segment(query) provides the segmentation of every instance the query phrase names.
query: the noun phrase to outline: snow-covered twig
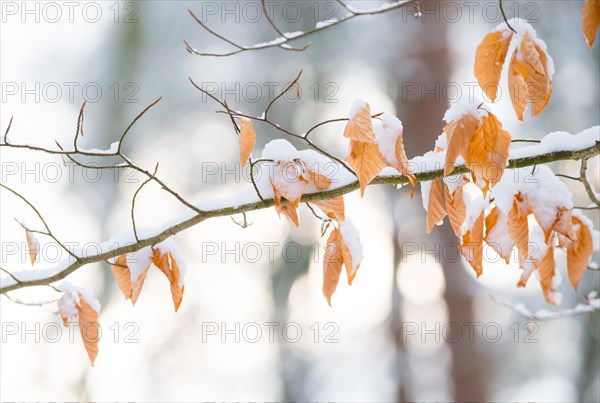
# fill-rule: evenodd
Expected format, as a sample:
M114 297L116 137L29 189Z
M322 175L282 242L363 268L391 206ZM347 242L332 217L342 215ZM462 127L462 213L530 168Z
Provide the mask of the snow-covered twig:
M504 299L491 295L493 301L509 308L519 315L530 321L544 321L585 314L589 314L600 311L600 298L597 291L593 291L586 295L584 303L579 303L573 308L557 311L550 311L546 309L543 309L533 312L527 308L524 304L520 303L514 304Z
M193 54L201 56L206 56L223 57L235 55L243 52L279 48L288 51L300 52L305 50L311 45L310 41L301 47L294 47L288 44L295 40L303 39L332 27L339 25L362 16L383 14L389 12L400 9L414 3L418 4L418 0L402 0L388 3L376 8L365 10L358 10L346 4L340 0L336 0L349 14L344 17L335 20L321 21L312 29L304 32L296 33L284 33L277 27L273 19L268 14L263 0L263 13L269 24L279 36L271 41L247 46L239 44L210 28L199 18L195 14L192 10L188 9L188 11L194 20L206 31L213 36L227 43L236 49L229 52L219 53L203 52L193 48L185 39L184 41L187 51Z

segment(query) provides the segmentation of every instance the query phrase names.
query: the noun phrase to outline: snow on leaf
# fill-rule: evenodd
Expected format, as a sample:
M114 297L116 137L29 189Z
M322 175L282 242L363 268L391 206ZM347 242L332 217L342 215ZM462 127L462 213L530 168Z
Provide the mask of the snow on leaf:
M503 129L501 124L494 114L478 108L469 110L456 119L448 122L444 129L448 140L445 167L445 175L450 174L454 168L455 163L459 155L463 157L467 166L473 173L477 179L483 179L486 184L496 184L501 178L508 159L511 137L509 133Z
M119 287L124 295L125 299L130 299L133 305L137 302L150 267L151 259L144 259L143 252L145 250L141 250L137 256L133 254L130 256L131 262L128 262L128 255L121 255L117 257L111 268L112 273L116 280ZM138 259L142 259L140 268L136 267L139 262Z
M591 51L595 42L598 29L600 22L600 0L584 0L583 7L582 24L584 37L587 45Z
M29 257L30 257L31 265L33 266L37 257L39 253L39 242L37 238L34 233L33 233L27 229L25 229L26 235L26 239Z
M504 259L507 264L509 263L513 245L511 238L508 233L508 217L496 207L493 207L485 220L485 225L486 229L485 242L495 250L498 255Z
M98 353L99 331L99 325L98 320L99 316L98 307L99 305L97 301L93 300L88 301L84 293L68 285L64 290L63 296L57 302L60 314L66 327L71 322L78 321L81 337L88 356L93 367L93 365Z
M471 227L462 237L462 241L460 248L462 254L476 272L478 278L483 272L483 250L484 228L484 212L482 211Z
M512 37L512 32L506 26L506 29L497 29L487 34L477 48L475 64L475 75L478 80L480 86L491 101L495 101L497 96L498 85L503 67L509 48Z
M244 117L241 121L241 130L239 136L240 158L240 162L243 168L247 162L250 157L255 144L256 139L256 135L251 121Z
M371 117L371 113L369 105L365 103L363 107L354 114L350 119L345 129L343 136L351 140L376 144Z
M445 194L446 210L453 229L456 235L458 235L461 227L465 221L466 217L466 209L462 185L459 184L452 192L448 186L445 186Z
M384 158L379 149L373 127L370 108L368 104L361 100L357 100L352 107L351 117L345 129L343 136L350 139L350 153L345 159L356 172L360 184L361 196L363 196L366 187L381 171L386 166Z
M340 230L336 228L331 233L327 241L324 257L323 272L323 294L331 307L331 298L337 287L342 270L343 261L342 248L342 236Z
M516 113L519 120L524 121L524 112L528 102L530 102L532 118L536 116L544 110L549 101L552 91L552 86L551 79L552 73L549 69L549 57L536 38L532 38L529 31L525 31L511 59L508 76L511 100Z
M363 258L363 250L358 231L352 222L348 219L339 222L339 229L342 236L341 239L343 260L345 265L348 279L348 284L351 285L355 277Z
M373 120L373 129L375 134L379 149L387 165L395 169L401 174L407 176L412 186L416 186L416 179L408 162L403 142L403 126L401 121L396 117L390 114L383 114L380 120Z

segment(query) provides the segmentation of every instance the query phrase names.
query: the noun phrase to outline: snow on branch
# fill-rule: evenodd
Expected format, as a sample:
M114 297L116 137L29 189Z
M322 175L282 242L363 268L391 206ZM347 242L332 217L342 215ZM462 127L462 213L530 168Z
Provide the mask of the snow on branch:
M214 37L228 44L234 48L232 51L219 53L205 52L198 50L190 45L185 39L184 42L186 48L189 53L201 56L226 57L238 54L244 52L278 48L288 51L302 52L311 45L310 41L301 47L294 47L290 45L291 42L306 38L314 34L363 16L383 14L392 11L397 10L415 3L416 10L418 10L418 0L402 0L384 4L378 7L364 10L360 10L353 7L340 0L335 0L342 8L348 12L346 16L336 19L331 19L317 22L314 28L304 32L300 31L296 32L283 32L276 24L273 18L269 15L267 6L265 0L261 0L262 14L278 36L271 41L249 45L242 45L227 37L217 32L206 24L202 16L198 17L190 8L188 11L194 20L207 32Z

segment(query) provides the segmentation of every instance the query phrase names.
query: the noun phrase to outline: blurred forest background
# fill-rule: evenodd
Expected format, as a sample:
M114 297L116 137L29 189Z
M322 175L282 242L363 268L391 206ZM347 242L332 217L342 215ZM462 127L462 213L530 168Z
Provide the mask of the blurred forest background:
M532 310L547 308L535 279L524 289L515 288L520 272L514 265L487 264L479 281L459 260L450 262L428 252L455 240L448 224L425 235L425 218L418 191L412 201L406 191L381 186L368 189L363 200L356 192L346 198L347 210L360 232L366 255L352 288L341 282L330 309L321 294L323 239L319 238L320 224L306 209L301 212L301 229L293 228L271 209L248 215L253 225L244 230L227 218L210 220L175 237L189 264L184 299L178 314L173 312L165 279L152 273L135 308L123 298L106 264L87 267L69 277L70 282L86 287L103 305L100 318L104 334L95 368L90 367L79 338L70 343L65 331L57 342L2 335L0 375L1 400L258 401L450 401L600 401L599 352L600 325L598 314L541 322L529 328L526 320L491 300L490 294L522 303ZM269 85L280 90L303 69L301 100L280 102L272 111L272 119L300 133L321 120L346 116L355 97L369 101L373 112L390 112L402 119L408 158L430 151L442 129L445 109L474 86L473 65L477 43L501 21L497 2L421 1L422 17L416 18L413 8L358 19L310 37L313 46L301 53L274 49L222 58L197 57L186 52L183 39L199 50L222 51L231 48L206 32L188 14L187 7L200 16L209 2L219 10L206 18L206 24L243 45L269 41L277 36L264 19L253 23L259 1L176 1L96 2L103 14L93 24L81 17L82 2L69 23L66 13L58 22L6 14L3 1L0 72L2 84L1 127L14 115L11 141L53 146L54 140L71 145L84 85L90 82L83 145L104 149L117 139L133 117L160 95L164 100L140 121L128 138L125 151L135 161L150 170L160 160L159 176L192 202L233 193L249 184L230 175L206 175L214 169L234 171L238 157L237 139L226 116L214 114L218 106L191 86L188 78L212 88L236 110L259 116L269 102ZM2 150L2 181L20 190L39 207L62 240L84 243L104 240L130 225L130 200L142 178L92 174L62 166L56 157ZM588 53L581 31L581 1L504 1L508 16L528 17L555 60L554 93L548 108L540 117L519 124L506 96L495 105L495 113L515 138L540 138L551 131L577 132L599 123L599 45ZM332 1L280 1L275 1L275 20L284 32L306 31L323 19L345 15ZM136 212L139 226L157 226L181 213L183 208L152 184L141 195ZM2 297L0 309L2 323L16 323L29 329L60 321L53 303L38 309L15 304ZM32 213L18 199L1 192L2 243L24 240L23 231L11 217L33 221ZM233 328L256 322L264 331L258 343L203 334L209 322ZM273 263L265 255L257 262L221 253L250 243L276 243ZM346 155L342 124L326 126L315 135L316 141L340 157ZM600 288L598 272L588 272L576 294L565 281L563 309L576 305L587 292ZM445 342L436 326L477 322L472 342L464 331L457 343ZM280 325L273 341L269 340L264 322L295 323L303 330L296 343L283 339ZM22 89L58 82L63 94L24 95ZM265 126L256 125L258 151L278 134ZM503 331L499 342L486 341L481 329L488 323ZM434 331L424 338L403 333L408 322ZM53 297L45 290L25 290L18 297L38 301ZM26 260L3 253L2 267L26 268ZM588 203L578 183L569 182L577 205ZM300 259L283 258L286 244L300 245ZM573 175L578 163L553 164L555 171ZM354 8L373 8L381 1L349 1ZM45 168L59 166L60 180L50 180ZM419 245L418 254L406 254L408 243ZM9 164L18 164L18 174L7 174ZM78 83L71 98L65 83ZM218 254L207 254L207 245L217 245ZM528 328L534 329L533 342L527 342ZM334 329L333 344L324 340ZM597 229L599 215L590 214Z

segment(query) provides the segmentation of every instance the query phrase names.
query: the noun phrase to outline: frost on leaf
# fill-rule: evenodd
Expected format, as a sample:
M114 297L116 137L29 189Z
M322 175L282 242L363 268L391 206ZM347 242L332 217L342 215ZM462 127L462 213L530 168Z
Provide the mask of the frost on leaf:
M239 136L240 158L240 162L243 168L247 162L250 157L255 144L256 139L256 135L251 121L246 118L241 118L241 130Z
M582 24L585 41L587 45L590 50L592 49L595 42L598 29L600 22L600 0L584 0L583 7Z
M477 48L475 64L475 75L481 87L491 101L496 101L498 86L502 70L509 48L513 33L507 27L504 29L497 29L487 34Z
M88 296L83 291L67 285L62 289L65 291L62 297L58 301L59 312L66 327L71 322L78 320L79 328L83 343L91 363L93 365L98 353L99 331L99 325L98 321L99 315L99 302Z

